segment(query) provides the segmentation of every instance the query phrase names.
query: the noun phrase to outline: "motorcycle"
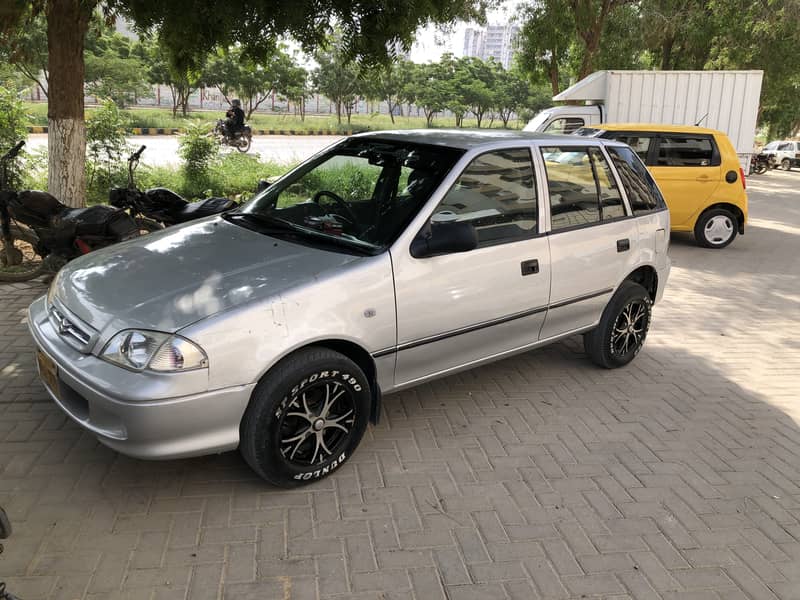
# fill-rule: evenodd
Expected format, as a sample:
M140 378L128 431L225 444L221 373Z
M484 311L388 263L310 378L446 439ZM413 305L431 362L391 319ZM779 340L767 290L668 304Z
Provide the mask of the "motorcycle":
M774 163L774 158L762 152L761 153L752 155L751 158L751 172L758 174L762 174L771 168L771 163Z
M147 147L143 145L128 158L128 180L126 188L115 188L110 191L109 198L110 204L118 209L127 210L141 230L155 231L165 227L225 212L239 206L236 202L227 198L214 197L194 202L189 202L171 190L159 187L142 191L137 188L134 177L142 154Z
M0 508L0 539L5 539L11 536L12 530L11 524L5 512L1 506ZM19 600L18 598L6 590L5 582L0 581L0 600ZM3 551L3 546L0 542L0 555Z
M2 248L0 252L0 282L15 282L28 281L46 273L55 273L68 261L93 250L139 236L140 232L134 220L122 210L103 205L97 205L84 208L69 208L47 192L27 190L20 191L9 189L8 165L17 157L25 142L21 141L0 158L0 230L2 234Z
M218 141L222 145L227 145L235 147L240 152L245 153L249 151L252 141L252 129L248 126L244 126L242 130L231 134L227 130L224 120L218 120L214 129L214 134Z

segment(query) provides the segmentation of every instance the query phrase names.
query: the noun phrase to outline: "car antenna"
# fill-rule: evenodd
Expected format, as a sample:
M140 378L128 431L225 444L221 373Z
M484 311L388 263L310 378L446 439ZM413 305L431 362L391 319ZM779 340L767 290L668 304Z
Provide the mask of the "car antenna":
M705 120L708 115L708 112L707 112L696 122L694 126L697 127Z

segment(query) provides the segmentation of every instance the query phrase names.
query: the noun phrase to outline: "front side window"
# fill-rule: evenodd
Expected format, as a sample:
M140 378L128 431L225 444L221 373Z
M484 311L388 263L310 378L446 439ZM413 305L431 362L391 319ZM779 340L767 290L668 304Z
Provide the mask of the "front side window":
M649 150L653 140L653 136L630 134L632 133L624 133L616 134L612 132L603 137L617 140L629 145L640 158L641 160L646 162Z
M531 237L537 233L538 215L536 188L530 152L527 148L496 150L480 155L469 164L432 214L431 223L455 221L472 223L476 230L479 247L511 242Z
M611 146L607 148L610 157L615 167L628 196L631 209L635 215L664 208L665 204L663 199L653 178L641 160L628 148Z
M585 125L584 119L577 117L566 117L557 119L548 124L544 131L544 132L554 134L571 134Z
M711 139L704 137L680 136L670 136L660 138L656 166L694 167L701 166L712 166L714 157L714 153Z
M609 166L598 147L541 147L542 155L544 159L547 176L551 214L551 226L553 231L595 223L625 216L621 195Z
M228 214L229 220L269 234L290 233L294 239L336 247L348 246L354 249L374 253L386 248L411 220L463 154L460 150L399 141L368 138L352 138L312 159L268 188L241 209Z
M789 151L793 150L793 148L791 143L784 143L779 146L778 150L781 151Z

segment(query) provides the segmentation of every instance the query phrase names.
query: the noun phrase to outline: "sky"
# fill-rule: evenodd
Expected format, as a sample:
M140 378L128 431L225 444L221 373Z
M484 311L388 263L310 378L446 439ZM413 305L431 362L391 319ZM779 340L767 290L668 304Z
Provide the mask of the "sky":
M446 52L450 52L457 56L461 56L463 52L464 31L469 27L482 27L478 24L460 21L447 31L442 31L433 26L428 26L418 31L416 41L411 50L410 57L413 62L422 63L436 61ZM501 0L497 9L487 12L487 23L492 25L507 24L515 13L514 9L518 3L517 0Z

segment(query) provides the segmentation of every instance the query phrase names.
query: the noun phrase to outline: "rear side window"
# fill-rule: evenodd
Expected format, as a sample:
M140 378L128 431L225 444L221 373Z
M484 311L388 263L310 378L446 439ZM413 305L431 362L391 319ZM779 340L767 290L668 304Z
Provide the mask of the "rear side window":
M652 135L637 135L629 133L623 133L607 132L603 137L620 141L630 146L643 162L647 162L648 153L654 139Z
M542 147L541 151L545 162L551 211L551 224L553 231L557 230L586 225L624 216L624 210L619 189L607 162L597 147Z
M659 210L665 207L664 201L653 178L645 166L629 148L617 147L606 147L626 192L634 215L655 210Z
M660 137L656 166L675 166L679 167L698 166L711 166L714 162L714 149L711 139L706 137L678 136Z

